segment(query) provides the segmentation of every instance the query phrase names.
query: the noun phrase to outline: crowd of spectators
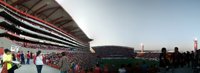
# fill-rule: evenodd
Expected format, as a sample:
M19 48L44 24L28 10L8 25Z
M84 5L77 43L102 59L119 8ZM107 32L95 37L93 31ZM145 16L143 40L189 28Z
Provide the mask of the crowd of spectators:
M29 48L31 48L36 49L41 48L45 50L66 50L66 48L55 46L50 45L46 45L35 43L36 44L32 43L22 42L17 41L13 41L14 43L22 47Z
M154 60L158 61L160 53L137 53L135 57L136 58L143 59Z
M95 64L97 65L93 68L88 69L87 72L94 73L155 73L159 72L159 69L157 65L155 64L148 64L144 61L140 62L138 62L134 64L121 64L121 66L119 67L115 67L115 65L113 64L105 64L101 66L101 64Z
M68 59L67 58L67 63L68 61L69 65L76 64L81 65L79 66L85 69L93 66L96 64L96 59L97 59L95 55L96 54L85 52L66 52L66 55ZM61 53L49 53L51 54L46 54L45 56L47 63L54 64L54 65L58 65L59 61L59 60L61 57Z
M190 53L189 51L183 52L179 52L178 47L176 47L175 46L174 51L173 53L169 52L166 51L166 48L162 48L159 58L159 65L161 69L161 71L167 71L171 70L174 71L172 70L185 67L189 67L193 69L200 67L200 60L199 58L200 54L200 50L198 50L195 52L191 51Z
M126 64L122 64L118 70L118 73L155 73L159 72L159 68L155 65L156 64L150 65L143 61L144 62L139 62L133 65L133 66L130 64L124 65Z

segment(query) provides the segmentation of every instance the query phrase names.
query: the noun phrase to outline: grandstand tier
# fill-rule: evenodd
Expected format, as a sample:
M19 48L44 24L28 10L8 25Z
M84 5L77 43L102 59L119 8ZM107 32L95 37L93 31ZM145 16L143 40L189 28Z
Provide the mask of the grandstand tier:
M29 43L29 45L37 44L53 46L68 48L85 48L89 49L89 42L93 40L88 38L85 34L78 26L68 13L54 0L47 0L49 1L43 0L25 0L27 1L19 0L6 0L4 1L0 0L0 28L4 30L6 30L0 34L1 37L6 37L12 40L14 40L18 42Z

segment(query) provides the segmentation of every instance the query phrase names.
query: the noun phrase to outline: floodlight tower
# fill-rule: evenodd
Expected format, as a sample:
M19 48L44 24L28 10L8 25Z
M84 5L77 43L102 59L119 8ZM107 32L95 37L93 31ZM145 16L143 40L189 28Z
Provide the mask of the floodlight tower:
M145 52L144 51L144 45L145 44L141 43L141 53Z
M195 53L198 48L198 41L196 37L194 40L194 51Z

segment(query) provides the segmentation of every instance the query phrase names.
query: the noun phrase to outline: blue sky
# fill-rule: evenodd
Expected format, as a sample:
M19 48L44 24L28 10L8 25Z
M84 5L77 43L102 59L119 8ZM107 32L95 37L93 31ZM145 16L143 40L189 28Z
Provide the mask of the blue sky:
M66 10L73 18L83 30L90 38L95 40L91 42L91 46L112 45L119 45L133 47L136 49L140 49L140 43L144 44L145 49L159 49L165 47L168 49L173 49L173 47L178 46L182 50L193 50L193 40L195 37L200 38L200 1L196 0L190 1L192 0L57 0Z

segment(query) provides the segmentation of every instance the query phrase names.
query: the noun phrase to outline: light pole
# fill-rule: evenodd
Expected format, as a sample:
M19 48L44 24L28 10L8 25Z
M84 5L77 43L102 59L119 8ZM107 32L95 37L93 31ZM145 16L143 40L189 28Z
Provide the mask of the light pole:
M198 41L196 37L194 40L194 51L195 53L198 48Z
M144 51L144 45L145 44L141 43L141 53L145 52Z

